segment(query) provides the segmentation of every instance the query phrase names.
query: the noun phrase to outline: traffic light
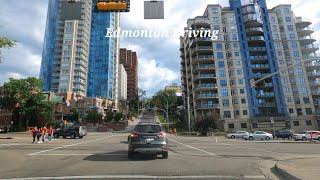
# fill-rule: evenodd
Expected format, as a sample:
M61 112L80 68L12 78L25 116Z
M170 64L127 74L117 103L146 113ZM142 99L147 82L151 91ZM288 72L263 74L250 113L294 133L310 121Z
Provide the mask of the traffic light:
M116 12L129 12L130 10L130 0L98 0L96 3L96 9L99 11Z

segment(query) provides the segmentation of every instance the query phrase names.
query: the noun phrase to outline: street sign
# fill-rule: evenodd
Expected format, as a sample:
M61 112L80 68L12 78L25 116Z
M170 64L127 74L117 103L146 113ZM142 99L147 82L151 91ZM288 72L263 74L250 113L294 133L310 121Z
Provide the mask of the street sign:
M274 124L274 118L272 117L270 117L271 124Z

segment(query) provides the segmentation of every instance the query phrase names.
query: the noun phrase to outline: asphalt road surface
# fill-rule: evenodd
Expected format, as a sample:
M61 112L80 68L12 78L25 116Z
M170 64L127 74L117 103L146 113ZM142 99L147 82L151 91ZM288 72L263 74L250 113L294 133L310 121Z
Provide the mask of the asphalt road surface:
M229 140L222 137L188 137L169 135L169 159L156 158L149 156L140 155L130 161L127 157L127 139L128 133L91 133L82 139L55 139L51 142L47 142L40 144L31 144L31 137L29 142L9 143L4 143L0 144L0 179L85 179L266 179L272 175L270 168L278 160L287 158L313 155L320 156L320 146L317 144L293 143L266 143L236 140ZM154 117L153 112L148 111L140 121L154 121Z

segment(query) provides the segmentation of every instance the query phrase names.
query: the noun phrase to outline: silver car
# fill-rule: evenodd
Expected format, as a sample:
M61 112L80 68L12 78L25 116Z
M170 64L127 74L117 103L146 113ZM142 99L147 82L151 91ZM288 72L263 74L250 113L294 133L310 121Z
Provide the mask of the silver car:
M237 131L234 133L230 133L226 134L226 137L230 139L240 138L241 139L244 137L242 136L249 135L249 132L245 131Z
M267 140L267 141L271 139L273 139L273 135L269 133L261 131L257 131L253 133L248 134L250 135L245 135L243 138L243 139L248 140Z

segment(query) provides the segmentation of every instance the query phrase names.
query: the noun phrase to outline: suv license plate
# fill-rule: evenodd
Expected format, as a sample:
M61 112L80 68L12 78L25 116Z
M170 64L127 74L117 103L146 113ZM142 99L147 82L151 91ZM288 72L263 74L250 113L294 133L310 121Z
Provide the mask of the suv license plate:
M155 139L146 139L146 143L149 143Z

